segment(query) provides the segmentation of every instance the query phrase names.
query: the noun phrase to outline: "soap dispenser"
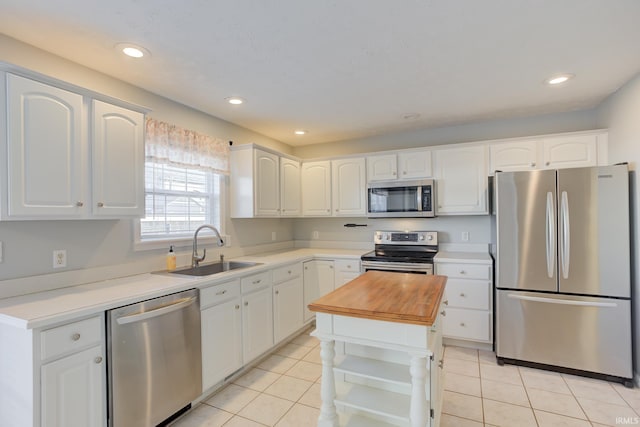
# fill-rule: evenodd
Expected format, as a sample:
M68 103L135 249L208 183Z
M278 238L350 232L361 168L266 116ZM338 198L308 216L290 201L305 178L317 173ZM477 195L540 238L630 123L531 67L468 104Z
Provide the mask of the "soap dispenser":
M171 245L168 253L166 257L166 267L168 271L172 271L176 269L176 255L173 249L173 245Z

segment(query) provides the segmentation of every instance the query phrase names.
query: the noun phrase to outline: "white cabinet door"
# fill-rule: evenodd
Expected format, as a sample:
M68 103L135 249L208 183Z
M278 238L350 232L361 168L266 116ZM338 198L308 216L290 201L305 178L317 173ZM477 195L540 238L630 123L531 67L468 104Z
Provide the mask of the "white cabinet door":
M597 165L597 135L583 135L565 136L543 139L543 148L544 168L550 169L595 166Z
M95 216L122 217L131 216L144 216L144 114L99 101L93 100L93 109L92 171L93 185L93 202L92 211Z
M335 260L334 264L335 276L335 289L340 287L359 276L361 274L360 270L361 268L360 259L356 259L340 260Z
M273 286L273 293L274 329L274 340L276 344L289 336L303 326L303 281L301 276Z
M539 147L542 142L535 140L529 141L520 141L516 142L490 145L490 169L493 174L496 170L505 171L519 171L536 169L541 166L538 157Z
M366 195L366 181L365 158L348 158L346 159L333 160L331 163L332 177L332 203L334 216L367 216Z
M301 216L301 169L300 162L283 157L280 160L280 212L281 216Z
M279 191L280 187L279 170L279 156L271 153L256 149L254 153L255 157L255 178L254 182L255 188L255 216L280 216L280 206Z
M202 359L202 372L203 392L219 382L242 366L242 327L241 298L236 298L227 302L205 309L201 313Z
M327 260L314 260L305 262L304 263L303 277L304 287L304 320L305 322L313 318L314 314L307 307L310 303L322 296L332 292L335 288L334 262Z
M418 151L398 152L398 178L403 179L420 179L430 177L432 176L431 155L431 150L422 150Z
M83 174L84 146L82 134L83 100L81 95L73 93L25 78L7 73L7 162L6 177L8 188L8 212L4 212L10 217L39 218L47 219L54 217L70 218L81 217L86 211L88 204L84 199L85 193Z
M317 162L307 162L302 164L301 176L302 196L302 206L303 216L331 216L331 161L319 161Z
M41 391L42 406L41 418L43 427L72 427L105 426L106 395L105 372L102 346L99 345L41 366Z
M370 182L375 181L392 180L397 178L397 158L396 154L389 154L383 155L368 156L366 160L367 166L367 180Z
M242 297L243 360L246 365L272 347L274 342L273 335L273 318L272 289L270 286Z
M470 146L458 148L434 150L437 197L437 215L465 215L488 214L488 185L485 146Z

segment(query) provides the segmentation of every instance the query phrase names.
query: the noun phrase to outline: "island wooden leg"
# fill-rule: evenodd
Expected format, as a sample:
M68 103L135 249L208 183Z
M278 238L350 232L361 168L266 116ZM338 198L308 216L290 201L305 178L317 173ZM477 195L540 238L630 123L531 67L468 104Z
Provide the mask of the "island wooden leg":
M321 402L320 415L318 421L318 427L338 427L338 418L334 401L336 395L334 373L333 371L335 352L334 348L335 344L335 340L327 340L320 337L320 344L321 350L320 354L322 362Z
M428 409L426 406L426 393L425 389L427 369L426 368L426 359L425 355L411 354L410 370L412 385L410 408L410 417L411 427L426 427L428 419Z

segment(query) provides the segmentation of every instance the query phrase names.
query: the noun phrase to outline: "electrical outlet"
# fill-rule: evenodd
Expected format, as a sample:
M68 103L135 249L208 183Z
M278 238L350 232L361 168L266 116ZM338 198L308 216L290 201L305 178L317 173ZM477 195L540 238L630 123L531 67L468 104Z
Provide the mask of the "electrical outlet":
M277 235L275 231L272 231L272 241L276 241L277 237Z
M312 234L312 238L315 239L319 239L319 232L317 231L313 231Z
M467 242L465 241L469 241L469 232L467 231L463 231L461 235L461 240Z
M63 268L67 266L67 255L66 250L54 250L53 253L53 268Z

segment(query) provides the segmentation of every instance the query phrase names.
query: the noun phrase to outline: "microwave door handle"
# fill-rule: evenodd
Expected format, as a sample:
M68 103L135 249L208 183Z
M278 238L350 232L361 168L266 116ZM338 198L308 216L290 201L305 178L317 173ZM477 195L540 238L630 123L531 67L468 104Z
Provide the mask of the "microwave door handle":
M421 186L417 187L417 207L419 212L423 210L422 200L423 188L424 187Z

